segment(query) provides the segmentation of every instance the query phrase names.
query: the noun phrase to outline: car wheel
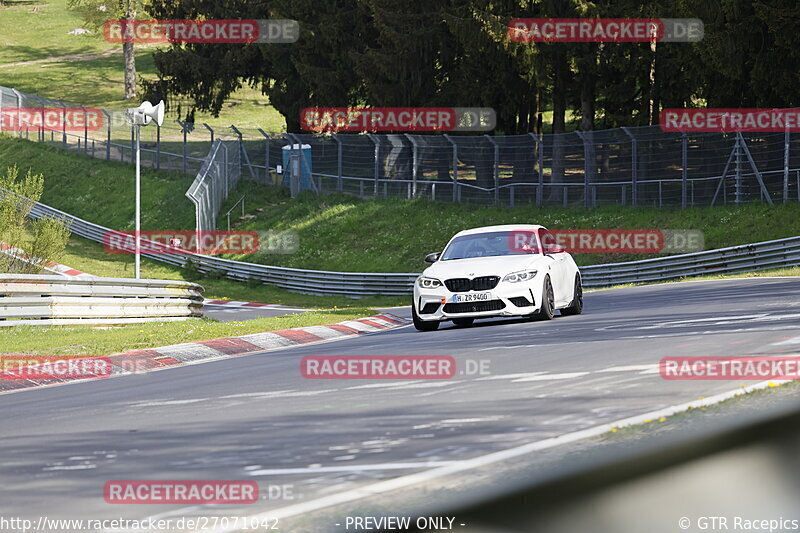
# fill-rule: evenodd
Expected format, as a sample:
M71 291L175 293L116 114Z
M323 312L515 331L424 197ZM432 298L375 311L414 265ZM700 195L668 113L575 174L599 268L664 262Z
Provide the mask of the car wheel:
M452 321L456 326L461 327L467 328L472 326L474 322L474 318L457 318L452 320Z
M579 274L576 274L573 299L569 307L561 310L561 315L565 316L581 314L583 309L583 295L581 279Z
M421 320L417 314L414 303L412 301L412 317L414 326L417 330L422 331L433 331L439 328L440 321L425 321Z
M551 320L554 316L554 293L551 281L549 276L545 276L542 300L540 311L534 316L540 320Z

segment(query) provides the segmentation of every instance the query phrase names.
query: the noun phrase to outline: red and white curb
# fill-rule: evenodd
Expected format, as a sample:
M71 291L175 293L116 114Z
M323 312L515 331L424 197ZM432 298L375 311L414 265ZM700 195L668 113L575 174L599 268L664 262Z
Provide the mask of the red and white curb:
M214 360L251 353L340 339L378 332L407 325L409 321L389 313L382 313L370 317L322 326L313 326L252 334L236 337L223 338L134 351L103 357L112 363L111 375L121 375L146 372L165 368ZM22 379L0 379L0 393L60 384L87 381L86 379L65 379L50 378L42 380Z
M49 261L42 265L43 269L54 273L81 279L94 278L95 276L72 268L63 264ZM0 241L0 253L14 257L26 262L36 262L38 265L38 260L32 258L21 249Z

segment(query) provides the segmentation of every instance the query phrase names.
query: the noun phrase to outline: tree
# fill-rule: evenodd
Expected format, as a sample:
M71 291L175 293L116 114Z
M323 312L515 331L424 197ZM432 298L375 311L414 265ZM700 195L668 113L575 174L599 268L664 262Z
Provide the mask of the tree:
M68 228L62 221L47 217L31 221L28 217L32 207L41 197L44 181L42 175L34 175L29 171L22 179L16 167L10 167L4 175L0 175L0 242L24 250L28 257L27 261L12 255L0 254L0 272L29 273L38 273L48 261L55 261L59 259L65 248L70 235Z
M80 14L85 24L97 32L101 32L107 20L121 20L123 25L122 35L126 34L124 24L128 21L133 21L139 16L144 15L143 0L92 0L68 0L68 8ZM123 42L124 71L124 99L129 100L136 98L137 73L135 59L135 50L133 42Z

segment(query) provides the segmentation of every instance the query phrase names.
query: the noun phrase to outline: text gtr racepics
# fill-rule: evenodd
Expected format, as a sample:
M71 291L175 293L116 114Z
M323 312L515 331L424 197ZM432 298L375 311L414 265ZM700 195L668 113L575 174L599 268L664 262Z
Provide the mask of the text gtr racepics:
M459 232L449 242L442 253L431 253L424 259L431 264L414 283L412 311L414 324L419 331L434 331L442 321L451 321L458 326L470 327L475 318L522 316L550 320L558 309L562 315L581 314L583 306L583 298L580 272L572 256L556 244L556 238L545 228L538 225L504 225L477 228Z

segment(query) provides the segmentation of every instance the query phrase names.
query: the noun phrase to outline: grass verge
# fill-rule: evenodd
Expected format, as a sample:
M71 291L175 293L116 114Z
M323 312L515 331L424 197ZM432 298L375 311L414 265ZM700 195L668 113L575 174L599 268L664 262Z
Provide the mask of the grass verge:
M150 348L182 343L308 326L329 324L374 315L374 310L366 308L351 308L344 310L313 311L279 317L262 318L238 322L219 322L207 319L200 319L183 322L164 322L107 327L75 326L16 326L0 330L2 337L2 356L34 355L108 355L131 350Z

